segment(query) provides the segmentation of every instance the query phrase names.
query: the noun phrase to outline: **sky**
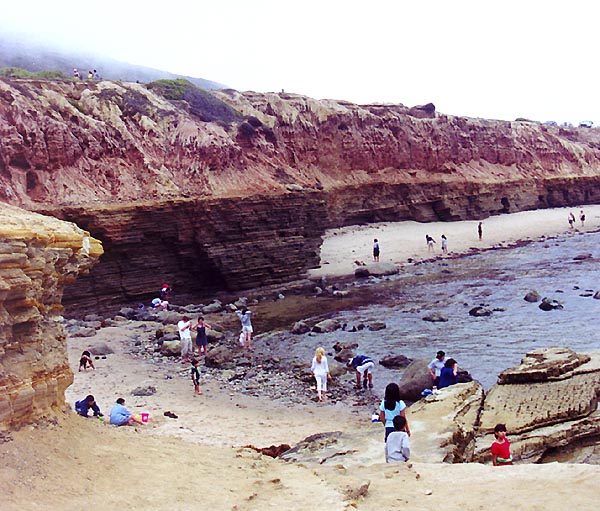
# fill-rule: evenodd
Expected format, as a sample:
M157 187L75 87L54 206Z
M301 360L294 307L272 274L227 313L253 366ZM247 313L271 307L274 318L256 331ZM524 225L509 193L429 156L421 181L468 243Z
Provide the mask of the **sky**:
M600 125L598 51L600 38L597 27L600 4L591 0L547 1L527 0L394 0L347 1L329 0L185 0L118 0L89 1L59 0L15 0L1 3L0 29L46 43L85 50L131 63L216 81L242 91L276 92L283 90L320 99L330 98L361 103L401 103L408 106L434 103L438 112L455 115L511 120L521 117L540 121L573 122L590 120Z

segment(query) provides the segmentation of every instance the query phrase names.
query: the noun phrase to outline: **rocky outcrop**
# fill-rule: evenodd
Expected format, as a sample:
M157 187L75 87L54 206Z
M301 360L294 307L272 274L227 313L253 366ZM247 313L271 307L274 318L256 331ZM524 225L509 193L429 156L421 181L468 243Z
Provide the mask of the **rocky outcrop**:
M75 225L0 203L0 325L0 430L18 427L64 406L64 391L73 378L66 355L66 336L62 322L62 310L61 302L64 286L91 267L103 252L100 243Z
M491 121L450 116L436 112L433 104L411 109L402 105L355 105L344 101L318 100L291 94L261 94L228 90L212 93L212 103L222 105L209 115L186 101L169 101L140 84L106 82L64 82L1 79L0 84L0 200L73 220L105 244L106 254L87 279L66 291L67 303L98 306L149 297L164 278L177 283L177 291L199 295L215 288L241 289L285 281L318 264L317 249L324 229L365 222L412 219L419 221L473 219L499 213L600 201L600 130L565 128L528 122ZM217 111L229 112L228 116L215 117Z

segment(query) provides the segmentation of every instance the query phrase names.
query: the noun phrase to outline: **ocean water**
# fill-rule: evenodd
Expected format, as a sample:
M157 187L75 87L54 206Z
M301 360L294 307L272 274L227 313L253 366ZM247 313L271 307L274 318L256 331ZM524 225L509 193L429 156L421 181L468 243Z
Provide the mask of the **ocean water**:
M279 338L277 352L293 354L293 358L310 360L316 346L323 346L332 354L331 346L337 341L360 343L357 351L378 360L387 354L402 354L411 358L432 359L438 349L442 349L488 389L496 382L498 374L504 369L518 364L527 352L541 347L566 346L580 352L600 349L600 301L589 295L600 289L598 261L600 257L600 233L584 233L546 239L515 248L497 249L464 257L439 260L414 266L405 273L388 281L380 297L374 298L370 304L355 309L338 312L333 316L349 326L376 321L384 321L388 328L373 332L366 329L359 332L338 331L327 334L296 336L284 335ZM543 296L563 302L563 309L548 311L539 310L538 303L528 303L523 298L529 290L536 290ZM385 369L378 364L375 376L375 391L381 394L387 383L401 379L401 371ZM467 311L479 304L497 310L489 317L472 318ZM422 317L431 312L440 312L449 318L447 322L433 323L424 321ZM583 261L573 258L583 254L591 256Z

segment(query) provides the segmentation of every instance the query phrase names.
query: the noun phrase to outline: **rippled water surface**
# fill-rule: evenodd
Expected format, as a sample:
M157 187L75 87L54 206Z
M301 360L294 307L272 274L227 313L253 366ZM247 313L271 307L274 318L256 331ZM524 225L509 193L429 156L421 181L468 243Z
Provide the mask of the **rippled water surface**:
M585 295L600 289L597 276L600 238L599 232L534 242L518 248L498 249L462 258L441 260L416 266L395 280L376 303L340 313L334 316L350 326L371 321L384 321L388 327L382 331L340 332L282 339L280 347L309 360L316 345L324 345L328 351L335 341L359 342L359 351L378 359L389 354L403 354L411 358L431 359L437 350L442 349L487 388L494 384L498 373L508 367L517 365L527 351L546 346L567 346L582 352L600 349L600 336L597 317L600 311L600 300ZM536 304L527 302L522 298L531 289L564 303L563 310L543 311ZM377 367L376 390L381 391L387 382L398 378L398 372ZM500 309L488 317L474 318L467 313L470 309L480 304ZM422 319L426 314L436 311L448 317L448 322L430 323ZM592 258L576 261L573 257L590 253Z

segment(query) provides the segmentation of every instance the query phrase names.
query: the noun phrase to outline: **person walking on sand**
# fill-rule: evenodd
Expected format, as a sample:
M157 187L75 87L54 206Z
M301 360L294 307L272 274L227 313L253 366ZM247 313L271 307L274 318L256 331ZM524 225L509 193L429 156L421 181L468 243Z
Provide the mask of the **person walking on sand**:
M347 366L355 368L356 380L356 389L361 389L361 377L362 379L362 388L373 388L373 378L372 373L375 366L374 362L370 357L363 355L357 355L348 361Z
M429 253L433 253L434 251L434 243L436 243L434 239L430 236L427 233L426 235L426 241Z
M385 391L384 398L381 402L379 416L380 421L385 427L385 434L384 441L388 441L388 436L395 430L394 425L394 418L400 415L405 417L406 404L400 398L400 390L398 385L392 382L387 385ZM406 427L406 431L410 436L410 431L407 424Z
M513 463L512 457L510 453L510 442L508 442L506 425L499 423L494 427L494 435L496 439L492 444L490 450L491 450L493 465L496 466L501 466L512 465Z
M251 340L253 329L251 322L251 311L244 307L240 310L236 310L236 314L237 314L241 322L242 328L242 332L244 335L244 348L247 350L252 350L251 345Z
M204 318L202 316L198 316L198 321L195 327L197 334L196 340L196 344L198 349L198 355L207 355L207 347L208 341L207 342L206 328L210 329L212 328L209 324L204 322Z
M329 372L328 363L324 348L318 346L312 361L311 370L316 380L316 385L318 396L318 401L321 402L326 400L327 384L327 380L331 380L331 376Z
M181 362L185 363L190 361L190 357L192 350L192 345L191 330L192 326L190 318L187 316L183 316L183 318L177 323L181 344Z
M379 262L380 248L379 244L378 239L374 239L373 246L373 258L374 262Z
M406 419L403 415L397 415L393 420L394 431L388 435L385 448L386 454L386 463L405 462L409 460L410 456L410 434Z
M478 232L478 237L481 242L482 239L483 230L482 227L482 222L480 222L479 221L477 230Z
M110 415L110 424L113 425L119 426L136 424L143 425L143 422L135 417L125 406L125 398L118 398L115 405L111 408Z
M583 209L582 211L581 209L579 217L580 218L581 226L584 227L584 224L586 217Z
M191 373L191 378L193 382L195 395L199 395L202 394L199 387L200 383L200 375L198 367L199 362L195 359L193 359L191 363L192 364Z
M448 254L447 243L447 238L444 233L441 236L441 246L442 252L445 256L446 255Z
M572 211L569 213L568 220L570 226L570 230L574 228L575 220L575 216L573 212Z

